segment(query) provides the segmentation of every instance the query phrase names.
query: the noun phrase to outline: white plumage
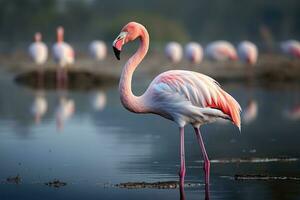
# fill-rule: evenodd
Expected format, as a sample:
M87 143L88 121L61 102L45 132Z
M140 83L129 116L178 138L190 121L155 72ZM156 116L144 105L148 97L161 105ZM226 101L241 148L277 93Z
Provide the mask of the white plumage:
M47 61L48 55L48 49L46 45L46 44L41 41L42 37L40 33L36 33L35 36L35 42L34 42L30 45L28 50L29 52L29 54L32 59L37 65L41 65L45 63Z
M213 79L205 75L191 71L179 70L172 70L163 73L156 77L151 84L144 95L143 99L148 99L147 102L151 111L164 117L174 121L181 127L182 127L189 123L196 127L200 126L202 124L213 122L218 118L231 119L240 129L240 118L239 114L241 109L236 100L223 90L222 90L217 82Z
M239 42L238 49L238 53L240 60L246 63L253 65L257 62L258 52L256 45L253 43L248 41L244 41L240 43Z
M234 46L230 43L226 41L216 41L207 45L205 52L206 56L211 59L217 61L222 61L230 59L231 60L236 60L237 58L237 54L235 49Z
M74 64L74 57L75 57L73 48L67 43L63 41L64 31L65 30L61 27L60 26L57 30L57 43L54 44L52 49L54 58L54 60L60 65L58 66L63 67Z
M280 46L282 51L286 54L296 58L300 58L300 42L295 40L287 40L289 41L282 42Z
M107 52L107 48L105 42L96 40L97 41L92 41L89 46L89 51L92 57L97 60L102 60L106 58Z
M192 63L200 63L202 61L203 57L203 50L202 46L198 43L194 42L192 42L188 43L185 47L185 55L188 60Z
M175 63L179 62L182 58L182 50L183 52L181 45L179 43L175 42L170 42L166 45L165 49L165 53L167 57L171 62Z

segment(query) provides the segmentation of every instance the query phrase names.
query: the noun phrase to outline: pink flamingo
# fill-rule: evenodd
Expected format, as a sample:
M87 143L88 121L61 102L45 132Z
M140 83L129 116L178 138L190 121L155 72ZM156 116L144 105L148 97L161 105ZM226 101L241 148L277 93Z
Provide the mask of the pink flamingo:
M123 45L138 38L141 42L137 51L127 62L123 68L120 80L119 89L121 102L125 108L134 113L151 113L156 114L173 121L179 126L180 138L180 156L181 160L180 169L180 185L183 186L186 169L185 164L184 137L184 126L190 123L194 128L204 159L205 183L208 189L209 179L210 163L200 131L200 126L207 123L213 122L218 118L222 118L230 120L240 129L240 106L236 100L222 89L218 83L213 79L205 75L191 71L179 70L171 70L158 75L152 82L144 94L140 96L136 96L132 93L131 86L132 76L135 70L146 54L149 46L149 36L145 26L135 22L131 22L124 26L120 33L113 43L113 48L117 59L120 59L120 53Z
M256 45L254 43L247 41L242 41L238 46L238 54L240 59L244 62L251 65L255 65L257 61L258 53L258 51Z
M98 40L94 40L96 41L92 41L89 46L89 50L91 55L95 60L99 61L104 60L107 54L107 48L105 42Z
M296 58L300 58L300 42L295 40L289 40L281 43L281 48L284 53L291 56Z
M37 83L38 87L42 87L43 83L43 70L41 66L47 61L48 55L48 50L47 45L43 42L42 41L42 35L40 32L36 32L38 33L35 33L34 38L35 42L34 42L30 45L28 50L29 52L29 54L32 59L37 65L38 66L37 73Z
M176 42L170 42L166 45L165 49L165 53L168 59L173 63L178 63L182 58L182 48L180 44Z
M220 40L221 41L216 41L211 43L206 47L205 52L208 57L213 60L218 61L222 61L230 59L231 60L237 60L237 54L235 49L233 45L230 43L229 42Z
M64 42L64 28L60 26L60 27L57 28L57 44L56 42L53 46L53 55L55 60L58 64L59 66L57 70L57 78L58 86L62 86L63 83L65 86L68 80L66 68L68 66L74 64L74 56L75 56L73 48L68 44L69 43Z
M185 55L188 60L192 63L197 64L201 62L203 58L203 49L202 47L199 43L195 42L191 42L187 44L186 43L185 50Z

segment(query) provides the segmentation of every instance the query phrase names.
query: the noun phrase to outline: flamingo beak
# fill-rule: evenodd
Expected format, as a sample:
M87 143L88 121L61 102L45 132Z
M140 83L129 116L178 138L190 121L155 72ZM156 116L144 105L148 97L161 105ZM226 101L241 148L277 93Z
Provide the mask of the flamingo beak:
M127 32L121 32L119 35L114 41L112 47L113 45L113 50L115 55L118 60L120 60L120 55L122 48L123 44L124 46L126 35L127 37Z

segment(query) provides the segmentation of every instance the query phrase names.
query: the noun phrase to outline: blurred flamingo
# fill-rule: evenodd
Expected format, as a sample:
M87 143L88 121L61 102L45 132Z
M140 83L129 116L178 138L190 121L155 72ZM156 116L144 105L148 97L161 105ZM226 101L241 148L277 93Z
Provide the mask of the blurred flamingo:
M173 63L178 63L182 58L182 48L180 44L176 42L170 42L166 45L165 49L165 53L168 59Z
M45 114L46 113L48 108L48 104L46 99L43 95L39 94L37 94L31 107L31 113L34 115L35 119L35 123L38 124L39 124L42 118Z
M99 61L105 59L105 58L107 54L107 49L106 44L102 41L101 41L95 40L97 41L92 41L89 46L89 50L92 57L97 60Z
M184 130L185 125L190 124L193 126L204 158L204 166L206 191L208 194L210 163L200 131L200 126L204 124L214 122L217 118L222 118L230 120L240 129L240 114L241 108L236 100L222 89L218 83L213 79L205 75L191 71L179 70L171 70L158 75L152 82L144 94L140 96L136 96L132 93L131 86L132 76L135 70L147 53L149 46L149 36L145 26L135 22L130 22L122 28L121 32L113 43L113 48L117 59L120 59L120 53L123 45L138 38L140 41L140 45L137 51L127 62L123 68L120 80L119 89L121 102L125 108L134 113L151 113L156 114L173 121L179 126L180 138L180 155L181 159L180 170L180 184L182 188L184 184L185 171Z
M192 63L196 63L194 64L198 63L197 64L201 62L203 58L203 49L201 45L199 43L195 42L192 42L188 43L185 47L185 57Z
M237 54L235 49L233 45L230 43L226 41L216 41L209 44L208 45L205 50L205 52L208 57L209 58L216 61L222 61L230 59L231 60L237 60Z
M64 42L64 28L60 26L60 27L57 28L57 41L53 46L53 55L55 60L59 66L58 65L57 72L57 83L59 87L66 84L68 80L67 71L66 67L70 65L74 64L74 51L73 49L68 43Z
M282 42L280 46L282 50L285 54L289 55L295 58L300 58L300 42L295 40L287 40L289 41Z
M57 129L61 130L62 128L63 130L64 122L67 120L72 116L75 110L75 104L73 100L72 99L68 99L64 97L60 97L60 99L58 107L56 111L56 115Z
M255 65L257 61L258 53L258 51L256 45L254 43L247 41L242 41L238 46L238 53L240 60L246 63L251 65Z
M40 32L36 32L34 36L34 42L29 47L29 54L33 61L39 66L37 70L37 82L38 86L42 86L43 78L43 70L40 66L44 64L47 60L48 56L48 49L45 43L43 42L42 41L42 35Z

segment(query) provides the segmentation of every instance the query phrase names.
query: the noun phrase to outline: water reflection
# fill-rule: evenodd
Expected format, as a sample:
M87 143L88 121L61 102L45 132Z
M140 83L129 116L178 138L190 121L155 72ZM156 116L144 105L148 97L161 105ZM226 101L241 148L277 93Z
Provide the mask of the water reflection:
M42 118L45 114L47 112L48 106L47 99L46 101L45 95L43 91L37 91L32 105L31 108L31 113L34 117L36 125L40 123Z
M59 97L59 102L56 111L56 122L57 130L62 130L64 127L64 123L74 114L75 110L75 104L74 100L66 97L67 96L62 95L60 96Z
M91 104L94 110L96 111L100 111L104 109L106 105L106 95L104 91L100 90L99 90L95 92L96 93L92 95L91 100Z
M179 144L177 127L168 121L152 115L136 115L128 113L120 104L117 86L109 88L105 91L52 91L34 91L14 85L10 82L0 77L0 116L0 137L1 179L20 173L29 189L36 186L31 184L39 180L43 183L57 177L69 183L67 189L81 188L81 191L94 191L97 197L112 190L95 187L95 183L117 183L131 181L155 181L178 180L178 173L179 163L178 150ZM245 106L251 98L255 101L260 112L256 119L251 122L251 126L244 126L241 134L234 134L236 130L231 125L219 124L204 126L203 135L207 149L212 161L211 182L210 188L204 188L201 157L193 130L186 128L186 152L187 182L200 182L200 187L175 190L138 190L132 191L117 189L113 189L112 195L133 193L133 199L145 198L146 192L149 196L154 193L162 199L246 199L298 199L300 189L298 183L291 181L236 181L220 177L227 176L233 177L237 174L268 174L276 176L299 176L299 161L273 162L245 162L240 159L235 162L234 158L242 158L246 160L253 158L270 158L287 157L300 158L299 137L300 126L298 122L288 120L282 116L282 110L289 105L297 105L298 90L289 87L277 89L267 89L252 85L250 94L248 86L238 85L222 85ZM38 126L34 124L32 118L28 118L28 111L39 97L47 102L47 108L41 119L42 123ZM65 134L56 134L57 116L63 116L62 127ZM134 90L139 92L148 84L139 82ZM0 184L1 193L8 193L5 185ZM252 191L257 191L262 196L258 197ZM68 103L72 109L66 109ZM69 110L68 114L63 114L65 110ZM254 154L248 151L255 149ZM68 120L68 125L63 124ZM19 188L23 189L22 183Z
M250 99L247 104L245 108L243 109L243 113L242 118L243 116L243 121L245 124L249 124L255 120L257 116L258 110L258 106L257 102L253 99Z

